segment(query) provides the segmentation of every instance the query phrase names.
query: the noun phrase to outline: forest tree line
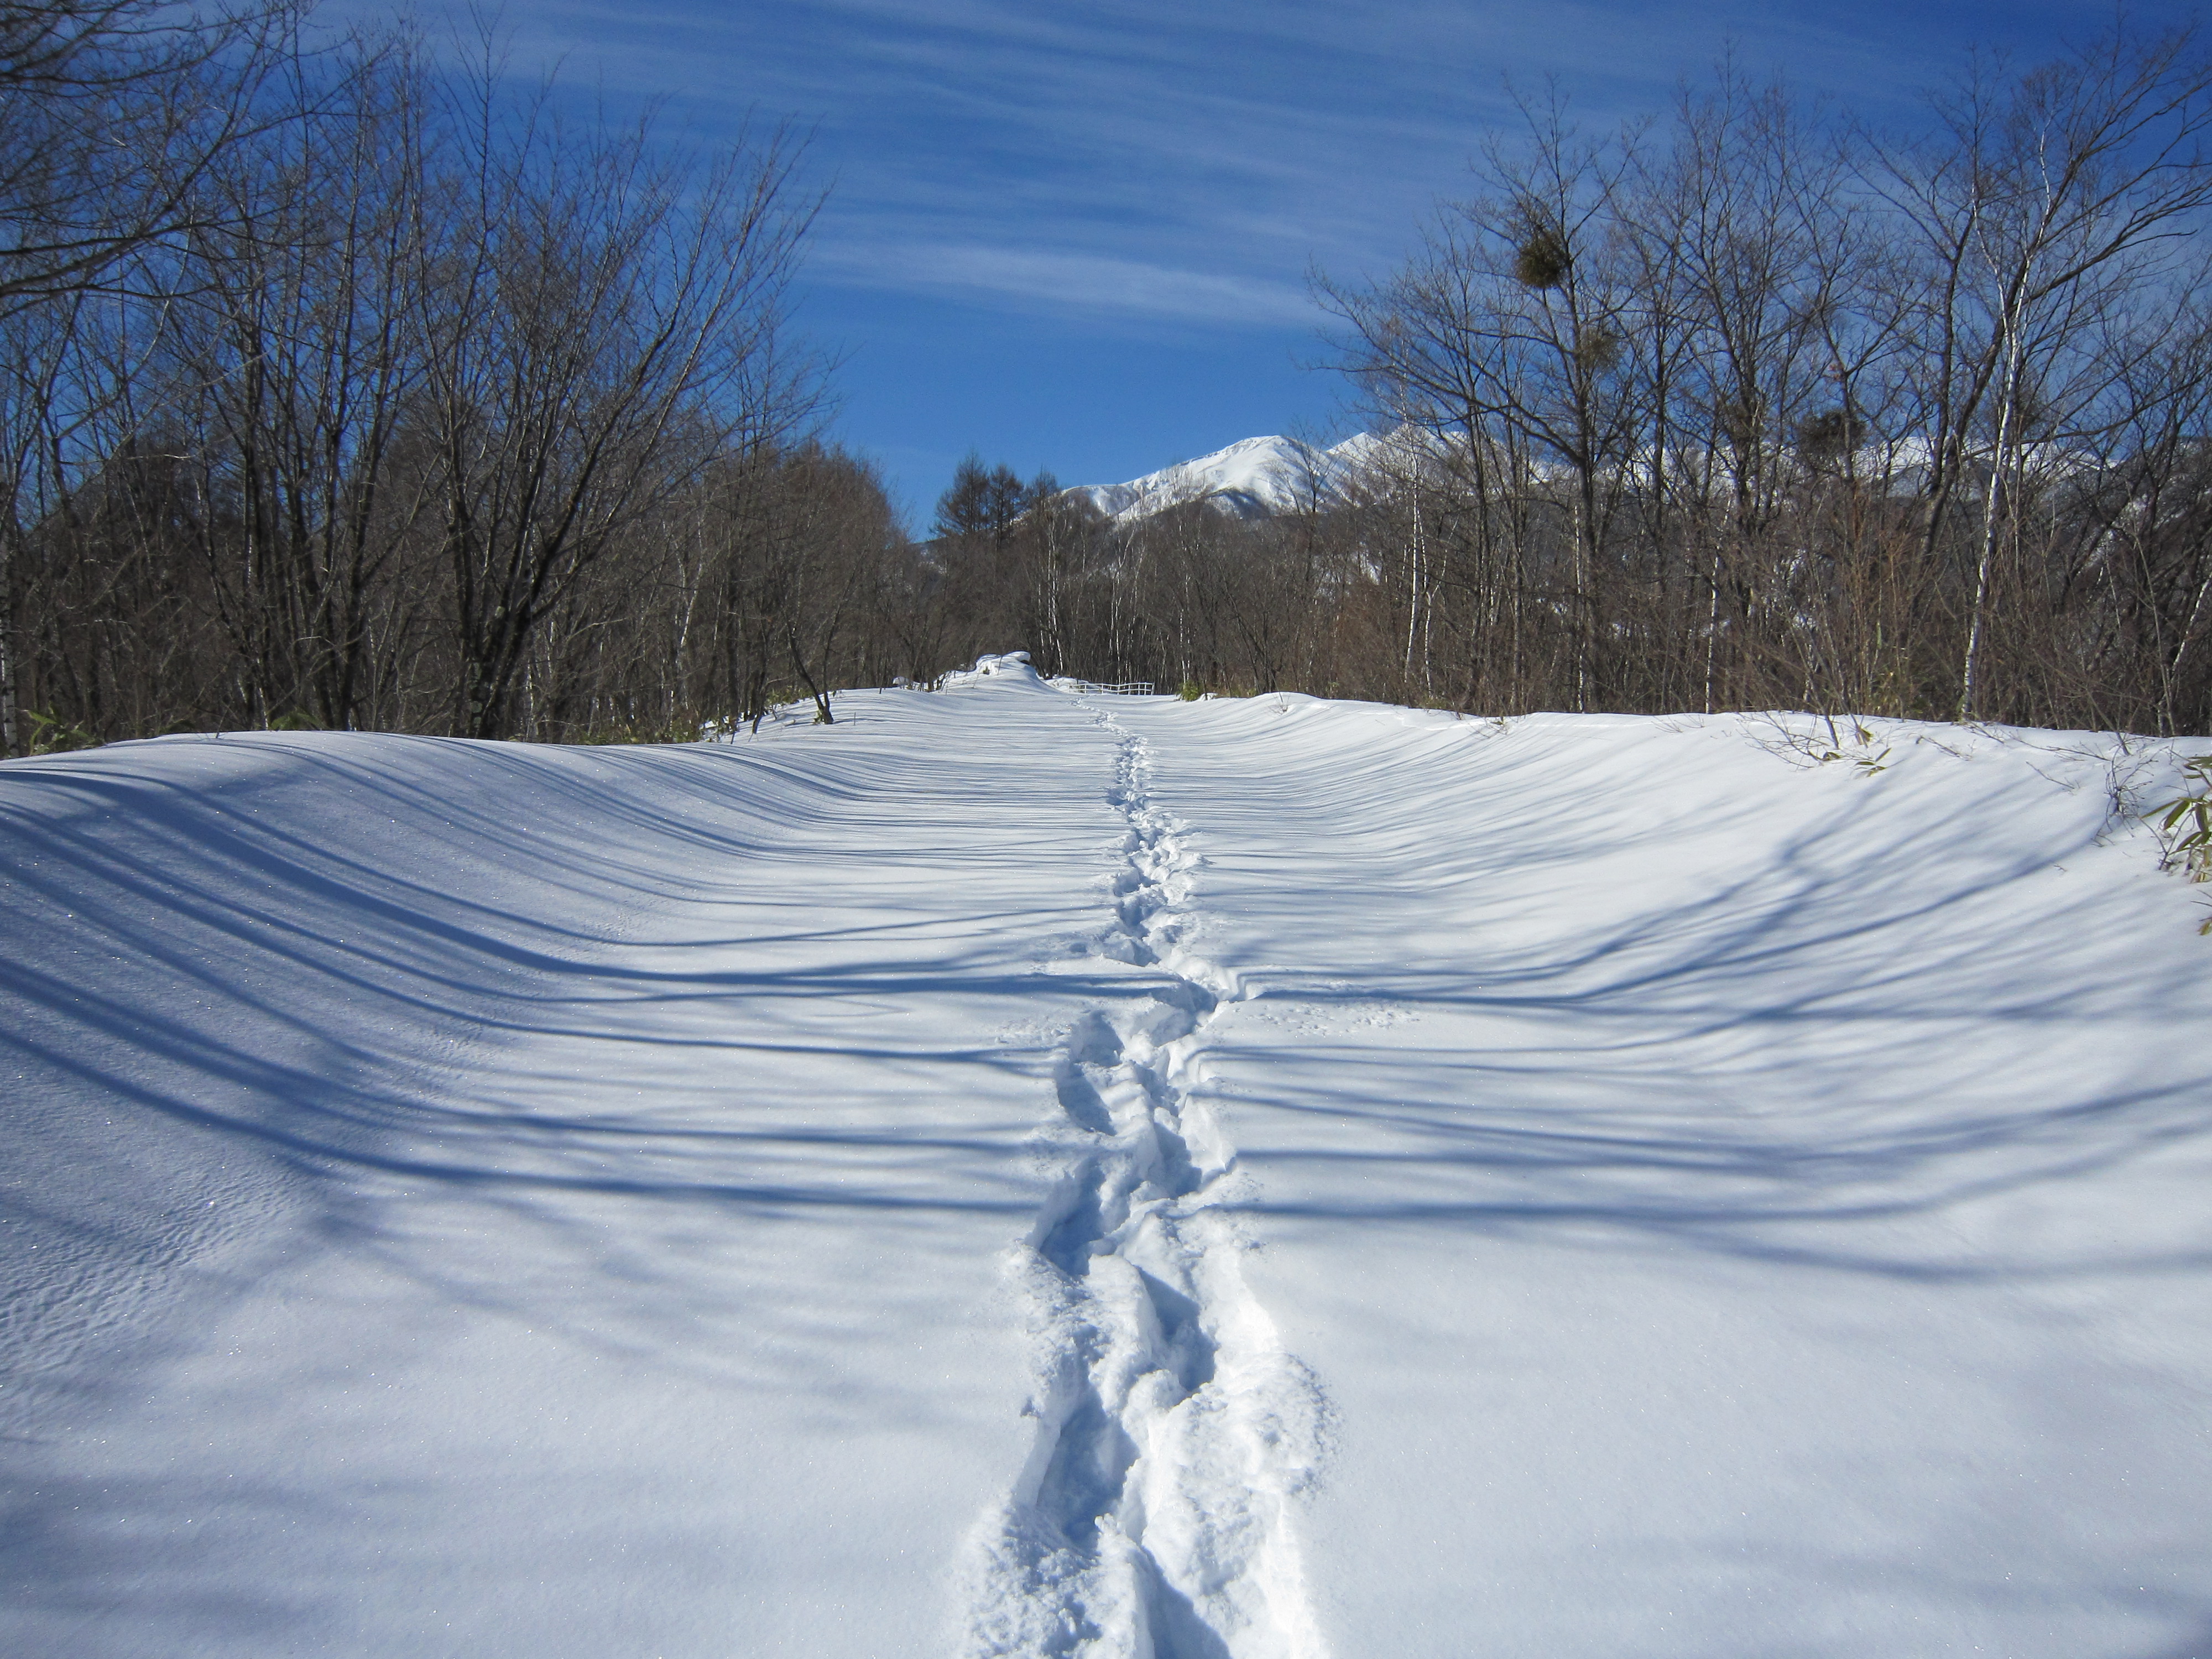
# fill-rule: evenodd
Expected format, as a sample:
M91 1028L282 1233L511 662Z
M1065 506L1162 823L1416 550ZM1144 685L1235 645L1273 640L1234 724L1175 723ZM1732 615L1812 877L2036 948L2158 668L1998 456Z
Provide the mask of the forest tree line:
M6 11L0 77L5 248L0 249L1 730L14 747L210 727L319 726L550 738L672 726L705 706L744 709L842 648L836 612L904 539L869 468L811 441L822 376L787 338L784 300L817 200L802 188L787 133L748 134L722 149L665 141L653 123L580 119L549 85L516 91L488 36L453 69L403 27L332 40L301 12L267 3L184 17L161 0L71 0Z
M931 681L983 652L1026 647L1045 672L1224 690L1299 690L1496 712L1778 708L2190 732L2212 730L2212 291L2207 281L2212 66L2193 34L2112 31L2030 71L1977 61L1898 139L1723 66L1661 117L1589 132L1556 86L1521 100L1526 125L1483 151L1468 199L1441 207L1408 260L1376 282L1322 282L1337 358L1384 444L1349 492L1314 485L1302 510L1244 520L1200 502L1117 525L1054 483L969 459L916 538L867 462L820 441L824 372L788 334L784 302L815 210L787 135L763 132L719 151L574 116L549 90L516 94L488 44L471 72L441 67L404 32L308 47L299 15L262 9L177 21L148 0L38 9L47 32L9 40L0 362L3 729L15 748L184 729L309 725L557 739L690 735L848 686ZM142 135L131 167L67 138L93 116Z

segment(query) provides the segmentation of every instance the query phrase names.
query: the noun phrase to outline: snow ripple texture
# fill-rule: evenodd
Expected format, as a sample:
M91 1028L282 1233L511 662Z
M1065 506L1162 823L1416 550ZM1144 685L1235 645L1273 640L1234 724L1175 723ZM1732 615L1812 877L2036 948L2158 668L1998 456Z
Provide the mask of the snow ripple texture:
M1036 1443L1008 1502L985 1522L971 1610L969 1652L979 1655L1072 1655L1099 1659L1320 1659L1326 1650L1310 1607L1290 1513L1321 1457L1325 1402L1243 1280L1238 1231L1218 1206L1242 1184L1233 1150L1198 1089L1201 1032L1221 1006L1242 994L1228 976L1182 947L1183 907L1197 860L1184 846L1185 827L1150 801L1148 746L1109 718L1101 719L1121 740L1111 800L1127 821L1112 926L1097 943L1103 953L1169 975L1127 1005L1091 1010L1070 1030L1056 1067L1065 1170L1033 1229L1019 1264L1036 1332Z

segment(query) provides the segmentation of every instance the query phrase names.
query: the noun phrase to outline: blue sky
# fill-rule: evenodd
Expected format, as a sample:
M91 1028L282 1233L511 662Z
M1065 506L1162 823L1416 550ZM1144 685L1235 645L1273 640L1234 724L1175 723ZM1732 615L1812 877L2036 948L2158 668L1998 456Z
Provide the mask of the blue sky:
M1739 58L1884 119L1957 68L1970 45L2037 58L2112 15L2094 3L1650 3L1406 0L1318 5L1304 0L1128 0L1079 6L1045 0L508 0L502 15L519 70L559 62L563 82L618 102L653 95L700 135L732 132L744 118L793 120L812 131L807 172L831 191L807 259L799 320L813 340L842 356L835 435L878 459L917 526L967 451L1070 483L1115 482L1261 432L1337 436L1358 424L1325 359L1306 275L1317 266L1342 279L1389 268L1435 199L1462 191L1468 157L1511 112L1504 83L1560 75L1594 124L1658 106L1734 40ZM2136 7L2138 18L2179 15L2173 7Z

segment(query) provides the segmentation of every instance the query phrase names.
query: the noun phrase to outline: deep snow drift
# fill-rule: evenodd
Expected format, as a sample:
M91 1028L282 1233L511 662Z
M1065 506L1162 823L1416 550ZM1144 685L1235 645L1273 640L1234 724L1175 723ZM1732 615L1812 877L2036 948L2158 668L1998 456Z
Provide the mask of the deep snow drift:
M845 694L836 726L782 726L723 746L570 750L367 736L180 738L0 767L0 1044L7 1057L0 1647L64 1654L1414 1656L2191 1656L2212 1650L2212 952L2199 902L2130 816L2174 787L2172 748L2095 737L1747 717L1481 720L1284 696L1194 704L1063 694L1008 661L943 691Z

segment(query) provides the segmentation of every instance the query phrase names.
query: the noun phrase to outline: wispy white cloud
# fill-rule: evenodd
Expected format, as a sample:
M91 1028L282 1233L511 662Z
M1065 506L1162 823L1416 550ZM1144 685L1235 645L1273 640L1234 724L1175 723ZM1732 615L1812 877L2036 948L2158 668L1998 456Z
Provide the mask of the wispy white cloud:
M1563 74L1594 126L1667 101L1679 77L1701 72L1730 37L1751 67L1784 67L1811 86L1880 105L1940 76L1939 33L2048 31L2080 0L2018 0L1940 8L1915 26L1929 49L1911 51L1893 25L1915 10L1905 0L1867 0L1846 12L1802 0L1389 0L1352 7L1330 0L512 0L504 15L522 68L564 58L570 78L631 97L666 96L696 123L728 125L753 109L817 127L816 164L837 179L826 228L854 243L973 242L1038 252L1079 245L1136 264L1209 272L1293 289L1311 258L1334 264L1402 246L1431 201L1464 188L1466 158L1511 117L1503 79ZM366 9L380 0L325 0Z
M1228 410L1230 386L1249 381L1271 428L1326 397L1316 375L1291 388L1284 336L1318 322L1304 284L1313 264L1352 282L1382 274L1405 255L1437 199L1469 194L1468 159L1515 120L1506 77L1532 88L1556 71L1591 131L1664 106L1732 42L1738 63L1887 118L1950 71L1969 41L2043 56L2063 32L2092 27L2083 0L505 0L514 70L532 75L561 61L566 84L617 105L656 100L702 137L789 117L814 134L808 176L834 187L811 245L809 323L853 353L855 405L918 410L915 437L887 415L869 441L929 447L959 409L971 441L1034 447L1055 466L1114 477L1109 459L1082 461L1069 434L1125 423L1142 447L1169 444L1159 410ZM1040 319L1066 356L1009 349L977 368L977 342L1011 337L975 314ZM1080 400L1039 384L1027 404L1012 391L1022 376L1085 376ZM393 0L323 0L325 16L386 15ZM2179 10L2190 0L2130 0L2139 15ZM463 0L411 0L432 21ZM1247 434L1232 428L1192 438L1204 447Z
M848 278L856 261L834 246L992 247L1007 293L1082 247L1086 270L1169 272L1130 291L1179 297L1116 308L1177 318L1211 315L1209 294L1248 291L1271 317L1288 317L1310 262L1340 268L1389 263L1435 198L1464 189L1466 159L1511 115L1503 79L1563 73L1595 126L1667 100L1678 77L1702 70L1732 33L1747 63L1784 67L1826 89L1880 100L1934 76L1930 57L1902 51L1876 16L1905 0L1869 0L1849 14L1792 0L1388 0L1352 7L1334 0L520 0L504 14L522 68L564 58L570 78L629 97L665 96L702 125L732 125L748 110L817 127L816 164L836 180L820 252ZM916 291L991 288L982 277L947 277L948 255L907 267ZM2009 13L2028 18L2060 0L2009 0ZM902 267L886 262L868 280L896 284Z
M1411 0L1355 8L1299 0L1123 0L1079 6L1043 0L813 0L808 4L665 0L641 8L607 0L541 0L507 12L520 69L564 58L570 79L630 97L665 96L696 123L732 123L743 111L794 116L818 131L814 163L836 179L816 269L849 280L867 264L851 248L931 246L935 257L878 263L867 281L931 290L1097 294L1097 307L1170 319L1307 317L1302 277L1316 256L1336 266L1401 244L1432 198L1460 188L1465 159L1504 111L1500 80L1507 67L1549 64L1650 87L1675 71L1658 53L1666 11L1591 0L1549 7ZM947 249L994 249L957 277ZM1070 259L1098 280L1069 289Z
M1006 302L1047 313L1091 313L1234 327L1302 328L1316 325L1322 318L1304 287L1235 272L1186 268L1098 253L959 242L918 242L879 246L831 242L817 251L813 266L816 280L870 288L928 290L969 301Z

